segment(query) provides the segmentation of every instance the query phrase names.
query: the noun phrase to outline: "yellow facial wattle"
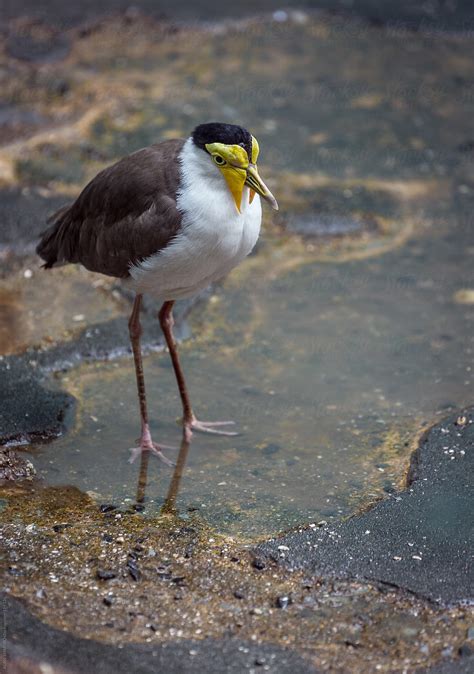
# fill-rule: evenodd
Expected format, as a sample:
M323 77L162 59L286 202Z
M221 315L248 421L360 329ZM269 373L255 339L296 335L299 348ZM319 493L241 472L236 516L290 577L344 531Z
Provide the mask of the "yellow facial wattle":
M239 145L228 145L218 142L205 145L214 162L221 171L232 195L238 212L241 212L242 195L245 184L250 188L249 200L251 204L256 192L270 203L274 209L278 210L278 205L272 194L258 174L256 164L259 153L259 146L256 138L252 136L251 162L245 149Z

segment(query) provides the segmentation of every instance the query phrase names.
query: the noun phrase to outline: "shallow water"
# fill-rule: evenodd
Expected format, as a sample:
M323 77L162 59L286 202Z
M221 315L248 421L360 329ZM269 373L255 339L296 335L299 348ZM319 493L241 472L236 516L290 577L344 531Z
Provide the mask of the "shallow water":
M206 420L234 418L241 433L236 439L195 435L183 473L176 505L182 517L195 508L216 530L244 537L258 537L310 521L336 518L401 485L417 433L447 409L468 403L472 388L473 249L471 235L473 187L472 146L471 46L468 37L417 34L301 14L286 21L256 20L237 25L163 33L146 21L112 21L75 41L67 64L59 66L56 75L67 90L66 98L50 94L56 79L38 80L37 103L66 124L57 134L5 152L3 173L62 194L66 201L106 163L145 144L187 133L199 120L244 120L262 144L262 173L282 206L274 220L265 212L266 241L190 318L193 337L180 348L197 415ZM50 445L34 448L34 463L47 484L72 484L94 494L98 502L135 502L139 467L126 462L139 429L132 360L111 363L85 365L57 379L79 399L75 425L67 435ZM178 445L180 405L167 353L149 355L145 362L152 426L156 441ZM54 313L53 337L59 337L62 322L74 330L74 315L89 324L115 316L124 306L95 300L80 282L62 302L66 310L53 306L11 350L49 334ZM146 512L156 512L164 504L172 471L154 460L149 461ZM30 292L29 307L41 304L37 296ZM298 236L313 231L316 238L305 241Z
M195 509L218 531L241 537L258 537L307 522L347 515L368 498L395 490L411 450L410 440L423 425L448 408L466 404L472 391L473 307L461 301L463 284L471 282L474 250L458 246L459 233L440 228L381 257L343 263L306 263L291 271L279 274L277 257L273 279L268 276L271 245L220 288L207 307L193 312L191 322L195 338L180 347L197 415L206 420L233 418L242 434L235 438L217 438L195 434L183 473L176 505L182 518ZM63 377L61 383L80 399L75 429L52 445L35 450L34 464L47 484L71 484L92 493L99 502L135 503L139 465L128 465L128 451L138 433L138 415L133 367L130 360L104 364L85 365ZM181 410L167 353L159 353L144 359L154 439L167 444L179 444L180 430L176 422ZM149 462L145 503L147 513L155 513L164 505L172 470L152 458Z

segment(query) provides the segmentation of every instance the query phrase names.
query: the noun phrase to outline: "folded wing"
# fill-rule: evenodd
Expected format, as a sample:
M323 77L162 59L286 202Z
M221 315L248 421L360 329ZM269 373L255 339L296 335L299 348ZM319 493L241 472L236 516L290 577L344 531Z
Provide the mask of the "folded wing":
M58 211L49 221L51 225L42 235L37 252L45 262L44 268L66 263L80 263L90 270L117 277L128 277L130 266L152 255L167 246L178 233L181 223L181 215L176 206L176 195L180 181L179 156L184 140L170 140L135 152L100 172L85 188L73 204Z

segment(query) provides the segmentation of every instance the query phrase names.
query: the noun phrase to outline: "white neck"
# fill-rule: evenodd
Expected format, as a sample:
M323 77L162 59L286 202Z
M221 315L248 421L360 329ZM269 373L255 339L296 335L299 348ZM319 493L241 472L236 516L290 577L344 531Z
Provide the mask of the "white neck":
M223 175L219 169L212 161L210 155L195 145L190 136L186 141L179 156L181 167L181 184L178 196L178 208L182 210L184 192L198 194L212 194L228 207L233 215L237 212L233 198ZM248 195L248 188L246 185L243 190L241 211L245 211L249 202Z
M177 299L191 296L214 281L223 277L250 253L258 238L261 220L261 206L258 194L249 205L249 187L244 187L241 212L238 211L224 177L209 155L194 145L192 139L187 139L179 156L181 168L181 182L177 197L177 208L182 214L180 232L165 248L131 268L134 287L138 292L149 292L164 300Z

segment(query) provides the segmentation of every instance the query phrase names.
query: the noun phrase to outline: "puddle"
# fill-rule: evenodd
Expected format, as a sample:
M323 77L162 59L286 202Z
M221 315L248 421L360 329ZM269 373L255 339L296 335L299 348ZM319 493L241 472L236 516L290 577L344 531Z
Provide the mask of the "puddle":
M349 515L360 503L396 489L408 461L415 433L438 413L468 403L472 387L471 359L473 346L472 305L457 301L461 281L471 287L473 252L459 247L458 233L439 228L391 253L366 261L304 265L288 273L278 274L282 251L268 249L230 277L205 309L190 315L195 339L182 344L181 353L197 415L204 419L234 418L243 434L236 438L216 438L195 434L183 473L175 508L184 519L196 511L220 532L246 538L260 537L307 522ZM75 428L69 435L34 452L34 465L48 485L70 484L90 493L100 502L135 502L139 466L127 464L128 452L138 433L138 416L133 367L129 360L105 364L85 365L63 377L62 384L81 401ZM154 438L166 444L179 444L180 432L176 422L181 408L167 354L147 356L145 366ZM153 460L149 462L145 499L146 513L155 514L163 507L172 471ZM272 280L267 272L273 256L276 271Z
M468 85L471 74L471 46L467 37L404 33L301 14L286 21L254 20L199 30L153 25L144 18L126 22L114 18L73 41L68 59L45 81L39 79L32 106L65 121L60 129L11 148L3 157L5 175L69 195L110 160L147 144L186 133L203 119L242 120L260 140L262 172L281 203L280 216L267 225L267 243L229 278L205 309L190 315L194 337L180 349L197 414L203 419L234 418L243 434L234 440L195 435L184 469L175 507L183 518L196 511L219 531L252 539L310 521L340 517L399 485L417 432L437 414L468 402L472 387L472 247L465 246L472 209L470 147L473 100ZM138 431L138 414L132 362L84 365L59 381L79 399L76 426L65 438L34 450L33 462L47 485L75 485L101 502L135 500L139 467L126 462ZM3 347L12 350L49 333L49 325L69 327L78 314L88 323L118 315L122 308L98 299L86 276L72 292L58 284L61 270L21 289L30 297L2 294L2 306L9 332L1 335ZM154 354L145 361L154 438L168 444L178 444L180 406L167 354ZM172 471L150 460L145 504L147 513L157 513L166 498ZM67 81L67 96L49 97L47 86L58 78ZM8 96L22 101L26 84L16 64L19 75ZM12 216L6 243L15 240L16 222Z

